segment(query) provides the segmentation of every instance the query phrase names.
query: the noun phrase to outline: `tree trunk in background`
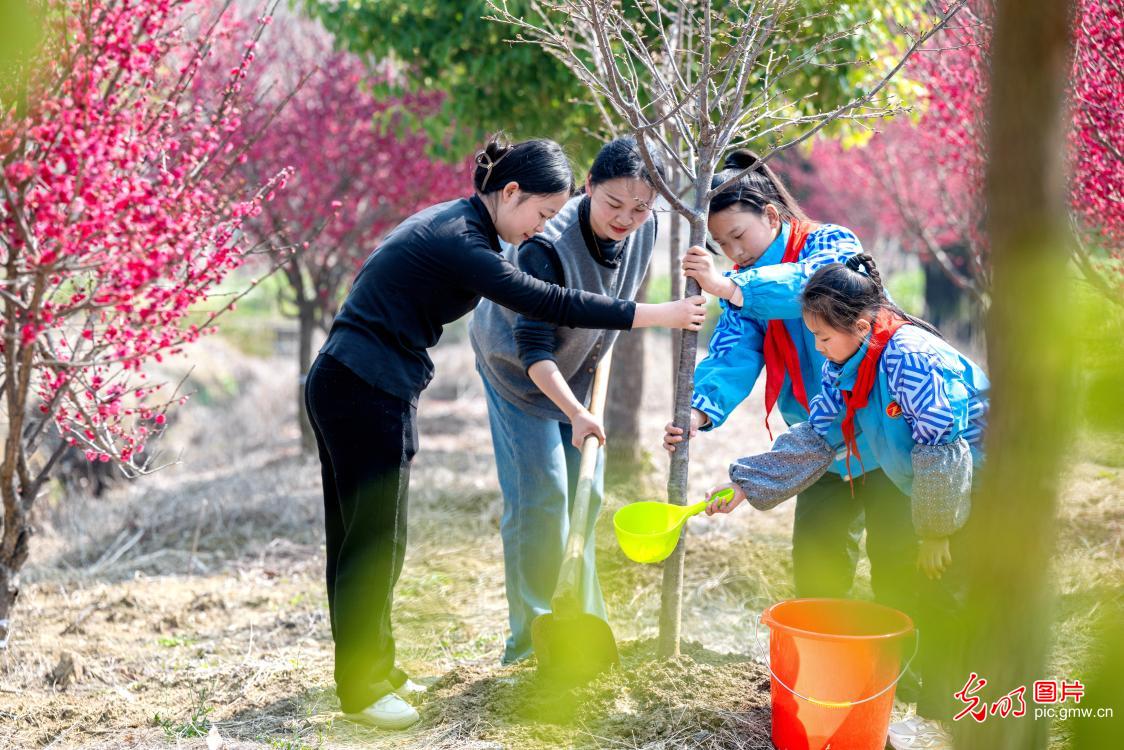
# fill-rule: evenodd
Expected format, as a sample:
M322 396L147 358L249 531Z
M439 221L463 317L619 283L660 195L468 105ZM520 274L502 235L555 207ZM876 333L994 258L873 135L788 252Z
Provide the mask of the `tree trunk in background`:
M936 326L946 335L960 342L969 339L973 330L978 324L982 314L979 306L972 303L967 293L955 284L936 260L922 260L920 264L924 279L924 319ZM946 246L945 250L950 256L957 257L962 256L966 251L963 245Z
M980 723L967 719L954 724L959 748L1045 748L1050 722L1033 719L1032 687L1034 680L1077 675L1050 675L1045 670L1052 616L1048 581L1054 549L1055 508L1063 457L1072 431L1073 399L1058 396L1072 393L1072 359L1067 328L1066 251L1071 243L1065 213L1063 95L1069 63L1071 7L1062 0L1000 0L992 49L989 156L987 176L988 217L993 269L993 300L987 320L988 360L992 389L985 467L969 530L970 582L967 653L962 670L965 682L973 671L989 682L979 696L990 702L1024 685L1029 709L1025 719L997 718Z
M299 336L298 355L298 380L296 392L297 404L297 415L300 427L301 453L315 455L317 450L315 438L306 412L304 395L305 383L312 360L312 341L316 326L316 311L315 302L301 302L298 307Z
M22 511L22 499L12 494L13 501L5 504L5 510L3 543L0 547L0 653L8 648L11 629L12 612L19 593L19 572L28 558L28 541L32 533L31 525L28 521L27 514ZM5 492L5 501L9 499Z
M0 496L2 503L3 518L0 527L0 653L8 648L14 607L20 592L20 572L29 556L29 540L34 531L31 513L31 504L36 492L28 488L29 480L21 470L27 460L25 435L27 407L32 380L26 367L30 360L30 349L25 357L15 357L15 347L10 347L5 354L5 375L2 393L5 409L3 414L4 440L4 451L0 465ZM11 336L18 322L12 314L12 305L9 301L7 311L9 316L4 326L4 336Z
M612 482L629 482L641 472L645 463L645 451L641 441L641 415L644 387L645 345L645 329L638 329L621 333L613 347L613 365L606 406L607 454L606 465ZM645 301L651 273L650 267L635 299L639 302Z
M679 656L682 597L686 531L673 552L664 564L661 597L658 652L662 657ZM688 433L698 336L698 331L683 331L674 386L674 423ZM671 463L667 488L669 504L685 505L687 497L690 441L686 439L671 456ZM705 243L707 207L705 199L710 186L712 174L710 170L702 170L695 183L693 202L695 214L690 223L690 245L701 245ZM701 293L698 283L693 279L686 279L685 294L690 297ZM713 164L712 155L705 146L700 149L698 164Z

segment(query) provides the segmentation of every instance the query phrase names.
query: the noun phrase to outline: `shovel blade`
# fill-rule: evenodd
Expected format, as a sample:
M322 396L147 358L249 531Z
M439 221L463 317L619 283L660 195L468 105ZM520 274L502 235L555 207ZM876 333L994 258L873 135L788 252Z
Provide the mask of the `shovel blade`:
M563 688L584 684L619 662L619 653L611 630L605 621L591 614L581 613L564 617L549 612L535 618L532 624L532 641L537 658L540 678Z

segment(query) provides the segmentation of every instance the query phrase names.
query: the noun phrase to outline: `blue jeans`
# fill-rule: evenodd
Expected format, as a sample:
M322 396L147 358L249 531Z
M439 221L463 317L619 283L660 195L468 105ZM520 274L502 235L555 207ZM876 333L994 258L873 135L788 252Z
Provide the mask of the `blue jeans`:
M556 585L569 529L569 517L576 491L581 453L571 445L571 426L567 423L529 415L502 397L482 375L486 395L495 457L504 506L501 522L510 631L502 660L507 665L533 654L531 623L535 617L551 611L551 598ZM605 607L595 568L594 526L602 503L604 479L604 451L600 451L591 498L590 521L584 555L581 588L585 612L606 619Z

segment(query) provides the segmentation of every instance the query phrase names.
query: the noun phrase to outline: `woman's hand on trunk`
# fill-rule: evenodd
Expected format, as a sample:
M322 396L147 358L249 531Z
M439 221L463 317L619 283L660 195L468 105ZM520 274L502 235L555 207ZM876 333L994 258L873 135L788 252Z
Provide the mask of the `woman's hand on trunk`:
M696 331L701 329L706 317L706 298L702 294L683 299L656 304L637 303L632 328L656 327L675 328Z

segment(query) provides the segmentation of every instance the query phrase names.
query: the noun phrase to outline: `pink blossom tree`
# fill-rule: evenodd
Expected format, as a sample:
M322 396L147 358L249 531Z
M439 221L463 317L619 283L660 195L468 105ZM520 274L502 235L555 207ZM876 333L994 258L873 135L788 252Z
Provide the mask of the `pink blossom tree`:
M815 170L807 206L818 214L850 222L869 236L892 236L900 240L904 249L921 255L924 260L936 263L959 290L980 301L988 288L987 246L983 234L984 109L988 60L985 43L988 27L986 3L970 3L960 14L956 22L943 29L934 50L920 52L907 63L907 76L924 88L917 104L921 114L915 122L901 117L880 128L862 147L847 147L837 141L818 141L810 157ZM960 253L949 252L950 245L964 248Z
M1070 89L1070 105L1074 123L1069 134L1071 165L1071 211L1078 240L1077 260L1086 276L1117 302L1124 302L1124 57L1124 0L1077 0L1074 22L1074 53Z
M284 169L233 195L224 176L241 156L230 135L239 129L244 87L265 18L235 58L224 62L226 77L202 97L190 96L200 66L210 52L217 12L183 0L42 0L34 7L43 22L42 45L24 64L16 97L5 97L0 115L0 318L5 447L0 473L4 513L0 545L0 647L6 646L20 569L28 557L33 504L64 450L78 447L90 461L113 462L131 476L153 470L145 444L161 432L167 408L181 399L177 391L146 379L144 364L181 352L181 347L213 329L215 318L235 303L192 323L191 310L252 252L244 228L289 176ZM43 440L53 430L63 438L57 442Z
M293 165L294 175L289 187L246 224L257 240L270 243L282 272L281 311L299 321L297 412L301 414L302 446L309 451L316 445L303 412L303 379L311 364L315 330L327 332L348 285L362 263L389 229L425 206L458 196L464 189L467 165L450 165L427 157L428 139L422 132L410 129L404 119L430 117L440 105L440 94L408 92L379 98L374 92L395 82L393 66L383 64L372 70L355 54L333 50L330 36L315 23L295 16L271 27L254 86L280 111L264 135L258 119L272 115L268 106L246 120L233 141L245 149L234 173L248 185L258 184L284 166Z
M847 217L860 204L859 219L871 233L897 236L906 249L937 265L956 287L982 305L986 303L991 285L990 247L985 227L986 114L994 8L992 0L981 0L962 11L956 24L942 30L937 50L915 55L908 64L908 76L923 86L917 122L898 119L881 128L862 148L846 148L831 140L817 143L811 157L816 176L809 207L822 215ZM1074 56L1069 85L1072 118L1069 131L1070 183L1070 213L1080 241L1075 259L1085 278L1116 301L1124 300L1124 145L1124 71L1118 53L1124 46L1124 3L1119 0L1083 0L1075 5Z

